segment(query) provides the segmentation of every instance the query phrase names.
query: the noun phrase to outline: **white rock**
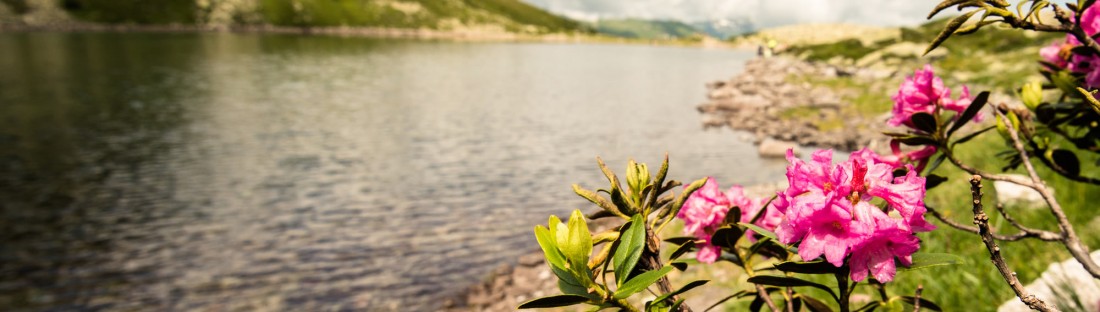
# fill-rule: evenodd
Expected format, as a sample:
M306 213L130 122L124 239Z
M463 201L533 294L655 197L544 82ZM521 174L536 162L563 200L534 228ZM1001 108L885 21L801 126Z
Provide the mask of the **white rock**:
M1072 258L1063 262L1051 264L1048 269L1037 279L1024 287L1031 293L1048 303L1057 305L1061 311L1100 311L1100 281L1093 279L1076 260ZM998 307L998 312L1022 312L1032 311L1017 298L1013 298ZM1091 253L1091 258L1095 261L1100 261L1100 250ZM1002 284L996 287L1008 287Z
M796 143L787 141L781 141L769 138L766 138L758 145L758 152L761 157L785 157L787 149L793 149L796 156L801 154Z
M1043 199L1039 192L1029 188L1008 182L1000 181L994 181L993 185L996 190L998 202L1008 205L1013 204L1028 207L1040 207L1045 204ZM1021 175L1011 175L1028 181L1028 177Z

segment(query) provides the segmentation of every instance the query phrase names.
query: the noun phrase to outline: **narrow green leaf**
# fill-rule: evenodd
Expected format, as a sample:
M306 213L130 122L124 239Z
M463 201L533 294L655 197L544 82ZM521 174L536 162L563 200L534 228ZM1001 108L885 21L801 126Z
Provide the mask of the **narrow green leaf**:
M967 142L971 140L979 135L992 129L996 128L996 126L990 126L983 129L969 134L955 141L953 144L958 144Z
M803 295L800 295L807 308L811 312L831 312L833 311L828 305L821 301L814 298Z
M748 282L755 284L784 287L812 287L820 289L828 293L833 296L835 300L839 300L831 288L820 284L793 277L760 275L748 278Z
M937 125L935 117L928 113L922 112L918 112L911 115L910 120L917 129L923 131L927 133L935 133L936 131Z
M938 156L933 160L927 168L925 172L929 174L935 171L943 162L946 158L946 153L940 152Z
M668 274L674 268L670 266L666 266L658 270L650 271L638 275L624 283L614 294L614 299L624 299L632 295L645 289L656 282L661 278Z
M962 114L958 116L954 123L947 133L948 137L964 125L972 120L980 111L984 107L988 100L989 95L989 91L982 91L975 97L971 103Z
M904 144L912 146L937 145L938 142L934 139L930 137L922 135L911 135L904 137L898 137L893 139Z
M906 267L898 267L902 270L913 270L922 269L930 267L949 265L955 265L964 264L965 260L961 257L957 255L945 253L917 253L912 255L912 262L910 266Z
M595 192L583 188L577 184L573 184L573 189L576 194L595 204L605 210L622 217L627 219L627 216L622 212L610 201L600 196Z
M711 310L717 307L723 303L731 299L738 298L750 293L750 292L743 290L723 298L716 302L702 312L706 312Z
M662 295L658 297L653 300L655 302L660 302L672 297L680 294L690 290L697 287L701 286L709 282L709 280L697 280L691 282L680 288L671 292Z
M948 8L954 6L968 2L972 2L975 0L946 0L937 5L928 15L925 19L930 19L937 14L943 10Z
M945 41L972 16L980 10L973 10L952 19L930 44L928 48L924 51L923 55L926 55Z
M620 244L614 254L613 261L616 278L616 285L622 285L626 280L638 261L645 247L645 242L646 236L644 215L637 214L632 217L631 221L622 230L622 234L620 237Z
M941 307L936 304L935 303L924 298L920 298L920 305L922 309L926 309L934 311L942 311ZM901 299L904 302L910 305L914 305L916 298L912 296L902 296Z
M668 169L669 162L668 153L666 152L661 166L657 174L654 179L653 185L655 186L655 191L651 193L649 201L650 207L658 208L661 206L656 204L659 196L663 193L660 189L666 177Z
M518 309L553 308L574 305L587 302L589 298L582 296L565 294L563 295L550 296L534 299L523 303L516 308Z
M778 238L774 232L768 230L753 224L740 222L739 221L738 225L743 226L762 236L770 238L778 242Z
M931 189L935 187L948 180L948 178L941 176L933 174L929 174L926 178L926 190Z
M682 245L687 242L690 241L694 241L695 239L694 237L686 236L681 236L677 237L672 237L664 239L664 241L674 245Z
M775 268L781 271L786 272L806 274L833 274L840 269L825 261L814 261L812 262L783 262L775 264Z
M680 194L669 208L668 210L670 215L675 216L682 207L687 198L693 193L700 188L707 182L707 178L702 178L695 181L685 187L684 191L680 193Z
M688 241L676 248L670 255L669 260L674 260L678 258L695 247L695 241Z
M868 303L861 307L853 311L855 312L872 311L881 305L881 301L873 301L869 303Z

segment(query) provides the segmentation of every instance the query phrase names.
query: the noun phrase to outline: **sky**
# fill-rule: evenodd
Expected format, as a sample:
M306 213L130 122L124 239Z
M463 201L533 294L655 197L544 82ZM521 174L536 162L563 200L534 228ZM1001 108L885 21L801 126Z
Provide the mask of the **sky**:
M555 13L582 20L593 20L600 17L607 18L617 18L628 17L648 19L671 19L690 22L694 21L727 19L738 20L747 19L756 26L763 28L802 23L834 23L841 22L885 26L915 25L924 21L927 14L938 2L934 0L524 0L530 3Z

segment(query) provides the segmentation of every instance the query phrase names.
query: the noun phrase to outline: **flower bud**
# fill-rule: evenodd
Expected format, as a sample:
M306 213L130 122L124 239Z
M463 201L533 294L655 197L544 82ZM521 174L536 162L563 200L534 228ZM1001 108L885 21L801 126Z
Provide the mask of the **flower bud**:
M1042 102L1043 98L1042 90L1042 86L1041 82L1035 81L1027 83L1022 87L1020 95L1024 105L1029 109L1033 110Z

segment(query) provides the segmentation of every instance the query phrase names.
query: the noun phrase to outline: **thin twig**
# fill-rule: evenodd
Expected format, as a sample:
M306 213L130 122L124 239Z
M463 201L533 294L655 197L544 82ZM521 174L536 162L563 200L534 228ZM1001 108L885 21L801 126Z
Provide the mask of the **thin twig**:
M795 312L794 310L793 299L794 292L792 287L787 287L786 291L786 295L784 297L786 304L786 311L789 312Z
M755 283L758 295L768 306L773 312L781 312L772 300L766 290L763 286Z
M1032 232L1021 230L1020 232L1009 235L991 233L994 239L1001 241L1018 241L1027 238L1034 238L1045 241L1061 241L1062 237L1060 234L1047 231L1036 230ZM932 207L926 205L927 211L940 221L949 226L960 230L976 234L979 234L979 230L976 226L971 226L959 223L944 216Z
M997 117L1003 119L1006 126L1014 147L1019 154L1031 180L1031 185L1027 186L1037 191L1046 202L1051 212L1057 220L1062 237L1063 244L1074 258L1095 278L1100 279L1100 267L1091 257L1087 246L1082 243L1065 213L1051 191L1041 180L1030 161L1028 154L1017 132L1016 126L997 109L992 109Z
M1061 241L1062 234L1050 231L1031 228L1024 226L1007 213L1003 204L999 203L994 206L1001 216L1012 225L1020 230L1044 241Z
M1033 310L1042 311L1058 311L1055 307L1049 306L1042 300L1028 292L1017 278L1016 273L1011 271L1001 254L1000 250L991 234L988 223L988 217L985 213L982 206L981 176L975 175L970 179L973 204L974 223L979 227L979 234L991 255L992 262L1005 280L1024 304Z
M924 286L922 285L917 285L916 288L916 293L914 297L913 295L913 312L921 312L921 291L924 291Z

